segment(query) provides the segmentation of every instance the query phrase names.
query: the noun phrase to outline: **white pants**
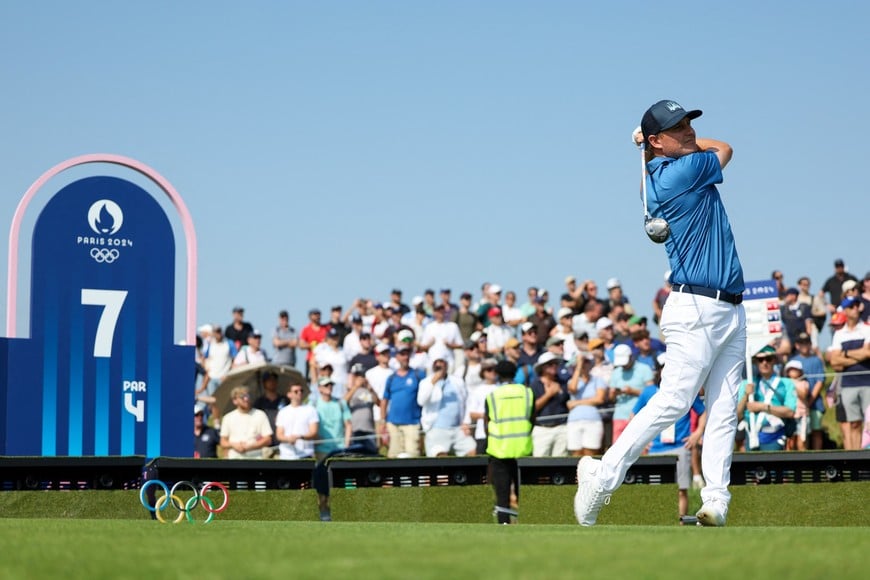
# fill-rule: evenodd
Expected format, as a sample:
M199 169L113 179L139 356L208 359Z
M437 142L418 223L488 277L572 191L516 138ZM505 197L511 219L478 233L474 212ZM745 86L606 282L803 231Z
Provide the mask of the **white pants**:
M604 455L598 476L607 492L612 492L621 485L628 470L655 436L688 412L700 389L704 387L707 419L702 456L702 472L707 485L701 492L702 501L718 499L728 503L731 497L728 488L737 419L736 412L736 398L743 371L746 345L746 324L744 307L711 298L671 291L664 307L660 325L667 347L660 388L647 404L630 422L620 437Z
M559 425L548 427L538 425L534 426L532 431L533 449L533 456L538 457L561 456L567 455L567 427L564 423Z

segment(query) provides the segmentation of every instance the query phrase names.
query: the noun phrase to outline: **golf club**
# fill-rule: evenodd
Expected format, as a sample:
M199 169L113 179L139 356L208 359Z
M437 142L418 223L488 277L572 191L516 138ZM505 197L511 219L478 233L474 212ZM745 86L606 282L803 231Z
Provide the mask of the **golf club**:
M670 230L668 222L663 218L658 217L654 219L648 212L647 196L645 146L645 142L641 142L639 146L641 158L642 179L641 184L644 218L644 230L648 237L655 243L661 244L667 240L670 234ZM637 133L637 129L632 135L633 141Z

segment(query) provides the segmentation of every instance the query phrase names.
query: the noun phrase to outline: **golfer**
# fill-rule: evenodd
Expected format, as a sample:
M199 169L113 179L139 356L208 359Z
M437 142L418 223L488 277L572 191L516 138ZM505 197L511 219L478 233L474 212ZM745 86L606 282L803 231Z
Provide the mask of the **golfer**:
M575 515L582 526L594 525L599 512L622 482L629 468L657 435L687 413L703 384L708 415L702 455L702 471L707 484L701 492L703 504L696 517L703 526L724 526L730 498L728 488L736 422L736 397L744 364L746 341L745 314L741 301L744 282L731 228L716 185L723 181L722 170L732 158L732 148L726 143L710 139L697 139L691 122L703 113L699 110L688 111L672 100L662 100L651 106L643 116L640 136L647 150L647 190L650 215L667 220L671 232L664 245L670 261L672 290L664 306L660 326L667 345L666 364L662 373L660 390L632 420L618 440L599 461L587 456L578 463L578 490L575 497Z

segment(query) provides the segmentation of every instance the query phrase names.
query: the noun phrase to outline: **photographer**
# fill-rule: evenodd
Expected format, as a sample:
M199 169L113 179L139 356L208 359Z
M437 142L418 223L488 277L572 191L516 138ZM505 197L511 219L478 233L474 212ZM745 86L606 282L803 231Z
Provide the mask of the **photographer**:
M458 456L475 456L476 444L471 435L470 426L464 422L466 414L467 391L464 383L459 377L447 375L447 360L440 358L433 362L432 373L421 381L417 396L417 402L422 408L421 424L425 435L425 452L428 457L445 456L452 452Z

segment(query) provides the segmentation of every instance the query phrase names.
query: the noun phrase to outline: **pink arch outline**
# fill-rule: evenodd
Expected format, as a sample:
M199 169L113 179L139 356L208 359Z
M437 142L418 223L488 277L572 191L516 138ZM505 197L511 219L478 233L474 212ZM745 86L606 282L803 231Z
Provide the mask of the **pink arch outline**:
M6 334L7 338L15 338L16 330L19 234L25 211L32 199L44 184L63 171L76 166L91 163L107 163L120 165L137 171L156 183L168 196L180 215L186 240L187 254L186 339L188 344L195 345L196 319L196 276L197 254L196 237L192 219L182 198L170 183L154 169L131 158L112 154L89 154L72 158L58 164L47 171L32 184L16 208L11 227L9 240L7 313Z

